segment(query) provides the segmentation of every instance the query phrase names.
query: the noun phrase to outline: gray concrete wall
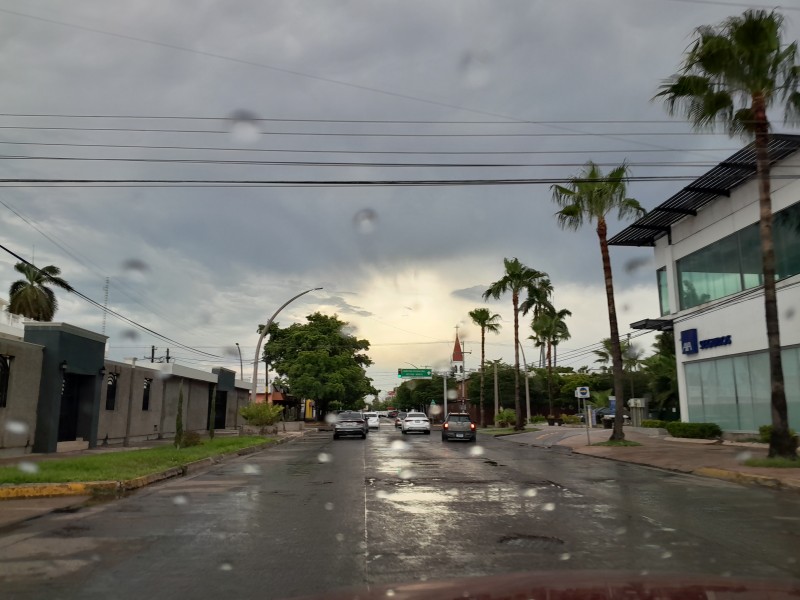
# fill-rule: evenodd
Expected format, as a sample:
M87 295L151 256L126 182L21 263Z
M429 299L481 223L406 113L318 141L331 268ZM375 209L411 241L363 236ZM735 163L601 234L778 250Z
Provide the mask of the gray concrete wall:
M209 390L214 384L211 382L191 380L186 379L184 388L186 409L184 420L184 431L207 431L208 425Z
M106 372L100 394L99 412L98 443L121 443L127 436L131 442L158 438L160 433L163 396L162 373L148 363L137 363L134 367L130 364L110 361L105 361ZM107 410L106 405L108 387L107 382L110 373L117 373L117 392L114 410ZM151 380L148 410L143 410L144 388L145 379Z
M0 338L0 354L11 357L6 407L0 407L0 456L12 456L31 452L34 441L41 374L44 347L19 340ZM8 427L13 422L14 426Z

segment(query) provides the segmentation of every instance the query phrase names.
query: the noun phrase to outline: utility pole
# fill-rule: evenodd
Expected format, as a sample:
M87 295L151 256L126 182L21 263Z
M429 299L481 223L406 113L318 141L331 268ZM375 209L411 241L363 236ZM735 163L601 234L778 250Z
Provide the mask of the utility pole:
M152 347L151 345L151 353L150 362L154 364L156 346L155 348L154 344Z
M497 363L495 360L494 365L494 393L495 415L494 422L497 423L497 415L499 412L499 388L497 368Z
M170 358L169 349L168 347L166 350L166 363L168 363L170 362Z
M448 415L448 407L447 378L447 371L443 371L443 394L444 420L446 420Z

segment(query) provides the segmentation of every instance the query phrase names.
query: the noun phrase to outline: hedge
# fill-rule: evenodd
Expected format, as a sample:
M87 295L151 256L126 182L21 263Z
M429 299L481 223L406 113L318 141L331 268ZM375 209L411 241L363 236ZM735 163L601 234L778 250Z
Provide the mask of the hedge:
M669 422L665 424L665 428L672 437L684 438L713 439L720 437L722 434L721 428L715 423L685 423L677 422Z
M647 428L666 428L667 421L651 419L643 420L641 426Z
M763 443L770 443L770 439L772 431L772 425L764 425L759 427L759 440ZM789 433L791 437L796 437L796 433L793 429L789 429Z

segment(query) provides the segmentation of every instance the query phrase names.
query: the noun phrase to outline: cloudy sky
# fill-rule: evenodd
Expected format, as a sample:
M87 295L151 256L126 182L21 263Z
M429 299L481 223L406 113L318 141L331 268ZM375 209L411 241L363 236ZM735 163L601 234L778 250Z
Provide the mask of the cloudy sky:
M236 343L243 349L246 374L257 342L256 327L286 300L305 289L322 286L286 308L278 319L283 326L317 310L337 314L372 343L370 376L382 391L395 386L398 366L446 366L457 326L468 351L468 369L479 366L479 334L466 312L483 304L479 293L502 275L503 257L514 257L551 275L557 307L570 309L572 338L561 350L565 363L576 367L594 362L585 349L608 335L600 258L595 231L567 232L557 228L549 185L364 185L358 182L512 179L549 180L570 177L588 158L609 167L627 160L635 177L654 176L656 181L630 183L629 193L651 209L743 144L720 134L696 134L651 100L663 78L675 72L695 26L716 23L743 10L742 2L671 0L410 0L388 1L234 0L33 2L0 1L1 161L4 179L72 181L3 184L0 212L3 246L40 265L55 264L78 290L102 304L105 279L109 277L108 307L186 346L221 357L213 359L157 338L111 316L105 324L110 358L145 357L153 344L186 365L239 367ZM616 248L613 255L622 333L632 321L658 315L654 269L648 249ZM57 319L100 332L103 312L78 297L60 291ZM510 297L487 305L503 317L504 330L487 345L487 357L514 360ZM16 277L13 256L0 255L0 285L5 292ZM784 8L789 40L800 38L800 7ZM636 340L647 349L651 337Z

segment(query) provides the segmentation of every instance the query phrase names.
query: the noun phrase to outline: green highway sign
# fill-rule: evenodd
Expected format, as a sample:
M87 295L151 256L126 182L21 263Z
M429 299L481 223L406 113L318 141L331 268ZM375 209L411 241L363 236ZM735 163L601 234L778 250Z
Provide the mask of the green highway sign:
M407 379L432 379L432 369L404 369L398 368L398 378Z

